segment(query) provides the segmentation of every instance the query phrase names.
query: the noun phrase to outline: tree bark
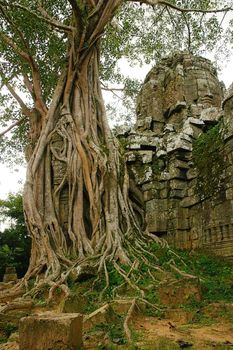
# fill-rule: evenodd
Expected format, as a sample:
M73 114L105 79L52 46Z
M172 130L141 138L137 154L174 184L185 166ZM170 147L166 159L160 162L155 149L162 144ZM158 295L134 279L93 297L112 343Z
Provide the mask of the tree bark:
M25 278L29 278L42 272L51 280L59 279L63 266L70 266L75 259L98 258L98 266L100 271L104 267L106 260L118 260L123 263L130 264L126 247L129 241L137 237L141 237L140 228L129 199L129 181L125 163L119 152L117 142L109 128L100 87L99 72L99 41L105 26L111 18L114 11L121 1L113 0L103 4L99 15L94 15L87 28L77 31L70 39L70 47L67 67L63 73L55 91L46 119L40 131L40 136L29 161L24 194L24 206L27 225L32 238L32 251L29 269Z

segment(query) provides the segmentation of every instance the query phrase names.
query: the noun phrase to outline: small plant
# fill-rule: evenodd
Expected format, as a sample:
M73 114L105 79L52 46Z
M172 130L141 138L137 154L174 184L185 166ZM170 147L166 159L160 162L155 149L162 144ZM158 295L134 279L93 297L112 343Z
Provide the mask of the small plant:
M219 123L210 129L205 133L200 135L193 143L193 157L194 165L198 172L197 180L196 191L203 199L207 197L215 195L219 193L221 189L222 181L222 176L223 170L225 166L224 158L222 152L224 144L223 133L223 123L219 121Z
M17 330L17 326L11 323L8 323L4 325L1 328L1 329L4 333L7 338L13 333Z
M6 343L7 341L7 337L5 336L1 336L0 334L0 344Z

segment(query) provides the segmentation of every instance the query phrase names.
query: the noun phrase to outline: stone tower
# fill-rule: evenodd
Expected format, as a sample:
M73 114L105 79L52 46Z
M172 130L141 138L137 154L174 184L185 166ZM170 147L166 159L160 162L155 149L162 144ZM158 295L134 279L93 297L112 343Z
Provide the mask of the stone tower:
M225 114L222 109L223 91L223 85L219 82L215 68L209 60L186 53L177 53L172 56L164 59L150 71L146 78L138 97L137 110L137 119L135 130L131 130L128 140L128 146L127 159L130 173L143 193L148 229L152 233L164 238L171 244L182 249L193 249L199 247L205 247L233 260L233 183L230 179L229 172L233 175L233 157L229 160L229 155L233 150L233 125L231 121L233 97L230 93L223 103ZM200 178L193 157L193 148L196 140L223 119L228 122L228 136L225 136L225 142L221 157L225 159L226 168L220 169L221 186L217 183L219 190L214 191L213 195L198 193L197 189ZM232 190L232 198L230 194Z

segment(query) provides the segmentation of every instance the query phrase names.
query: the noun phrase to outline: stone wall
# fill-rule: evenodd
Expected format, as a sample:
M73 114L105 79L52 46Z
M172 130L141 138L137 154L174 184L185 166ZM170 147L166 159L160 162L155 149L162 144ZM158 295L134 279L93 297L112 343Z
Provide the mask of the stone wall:
M137 110L137 121L134 129L130 131L127 140L127 161L131 176L142 191L145 203L146 217L149 231L165 239L171 244L178 248L187 249L202 247L210 250L233 261L233 118L233 96L231 88L223 102L223 86L218 80L216 71L210 61L201 57L195 57L187 53L178 53L173 56L162 60L159 65L152 69L147 76L138 97ZM227 127L225 134L225 142L222 154L225 166L221 169L220 181L213 195L206 195L197 191L199 176L198 172L194 165L193 152L194 141L201 135L205 133L223 119Z

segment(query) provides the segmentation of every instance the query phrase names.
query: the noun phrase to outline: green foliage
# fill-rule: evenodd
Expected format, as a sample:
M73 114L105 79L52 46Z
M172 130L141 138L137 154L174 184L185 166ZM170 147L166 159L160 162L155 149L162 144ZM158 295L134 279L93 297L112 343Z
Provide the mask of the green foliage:
M199 195L203 198L215 195L220 192L221 188L222 173L225 167L224 156L223 158L222 150L224 145L223 134L223 125L221 121L218 124L210 129L205 133L200 135L193 143L193 157L194 165L198 172L196 190Z
M17 330L17 326L11 323L8 323L4 325L1 327L1 331L2 329L5 334L7 338L8 337Z
M30 255L31 241L27 233L27 230L25 224L23 210L22 196L19 192L18 194L10 194L6 200L0 200L0 215L1 221L7 223L7 228L2 232L0 232L0 280L1 280L5 271L6 266L15 266L19 277L22 277L25 273L27 269Z
M232 266L228 265L224 260L207 254L206 252L200 251L189 252L185 251L178 251L168 248L163 248L159 245L153 242L148 242L148 253L144 252L144 257L147 258L152 267L153 264L161 267L169 277L179 280L182 277L171 269L169 263L173 262L176 267L182 271L195 276L199 279L202 288L203 300L201 303L191 299L189 303L186 307L195 310L200 308L201 304L207 304L211 302L218 302L222 301L229 302L233 302L232 288L233 284L233 271ZM102 305L103 301L108 302L117 297L126 297L130 298L141 297L139 291L130 287L125 280L112 263L108 263L107 268L109 279L109 285L106 289L106 280L104 274L96 279L91 279L77 284L73 283L72 289L76 295L87 299L88 301L84 307L84 312L90 313ZM154 270L147 265L143 260L140 260L138 265L131 273L129 266L123 265L119 265L121 271L127 275L130 273L131 282L144 291L145 295L144 297L149 303L159 305L158 285L164 278L164 274ZM147 307L144 313L150 316L163 317L164 310L164 306L160 305L158 309Z
M7 324L0 325L0 344L5 343L6 343L11 334L15 332L17 330L17 326L11 323L5 323Z
M233 282L233 271L232 266L227 264L223 259L209 255L205 252L199 252L178 252L180 256L186 264L186 266L183 266L183 270L187 272L192 273L202 279L203 292L205 301L215 302L220 301L232 302L233 300L232 290ZM176 263L182 266L181 262L179 263L177 259Z

